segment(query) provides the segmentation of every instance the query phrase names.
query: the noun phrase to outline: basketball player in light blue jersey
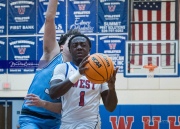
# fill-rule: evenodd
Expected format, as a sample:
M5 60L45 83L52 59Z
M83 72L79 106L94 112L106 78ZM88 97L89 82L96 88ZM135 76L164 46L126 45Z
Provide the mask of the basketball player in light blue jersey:
M50 83L51 87L49 90L50 96L54 99L61 97L62 101L62 113L61 124L60 129L101 129L99 110L100 99L102 98L105 107L108 111L113 112L116 107L118 102L116 93L115 88L116 75L118 68L114 69L113 74L110 79L106 82L102 84L95 84L89 81L84 74L87 69L85 66L88 61L88 56L90 51L91 45L90 41L88 37L84 35L74 35L69 41L69 49L72 56L72 62L68 62L57 65L55 69L54 68L54 73Z
M81 33L76 30L71 30L66 34L61 36L60 41L58 42L56 41L55 20L54 22L57 8L58 0L49 0L48 9L47 7L45 26L43 41L43 54L39 62L39 66L30 86L26 97L24 103L22 107L21 114L19 118L20 129L59 129L60 125L61 111L61 101L60 99L56 99L54 100L50 98L49 93L50 84L49 84L51 77L52 77L55 66L66 61L70 61L71 60L71 56L69 53L68 47L67 46L69 38L73 35L79 34Z

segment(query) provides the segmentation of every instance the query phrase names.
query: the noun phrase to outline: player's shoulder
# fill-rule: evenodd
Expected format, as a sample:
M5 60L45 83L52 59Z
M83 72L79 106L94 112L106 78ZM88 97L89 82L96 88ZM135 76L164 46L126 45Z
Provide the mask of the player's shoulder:
M66 66L66 63L61 63L57 65L56 64L56 69L62 68Z
M69 62L65 62L58 64L56 67L56 69L61 69L67 67L67 66Z

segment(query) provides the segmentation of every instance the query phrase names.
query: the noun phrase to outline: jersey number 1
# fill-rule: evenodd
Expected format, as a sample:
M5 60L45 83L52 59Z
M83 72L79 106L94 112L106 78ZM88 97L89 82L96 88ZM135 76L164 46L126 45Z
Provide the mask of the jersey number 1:
M80 99L79 106L84 106L84 101L85 91L81 91L80 94Z

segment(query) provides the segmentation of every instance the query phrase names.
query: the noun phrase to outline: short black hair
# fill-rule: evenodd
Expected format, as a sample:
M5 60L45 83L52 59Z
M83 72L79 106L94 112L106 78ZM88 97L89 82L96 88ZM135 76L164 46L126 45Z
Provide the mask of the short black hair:
M73 35L77 35L82 33L77 29L70 29L67 33L63 35L63 33L61 36L59 41L58 42L59 46L62 45L64 45L66 40L67 40L69 36Z
M83 34L78 34L73 36L72 36L69 41L68 44L69 49L70 49L70 45L72 40L76 37L81 36L87 39L88 42L91 49L91 42L89 38L85 35Z

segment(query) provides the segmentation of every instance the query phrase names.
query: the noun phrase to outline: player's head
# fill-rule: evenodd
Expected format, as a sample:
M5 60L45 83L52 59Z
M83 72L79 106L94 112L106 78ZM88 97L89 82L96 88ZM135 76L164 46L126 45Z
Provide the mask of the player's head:
M78 35L75 35L71 37L68 44L69 50L71 54L73 61L75 61L79 66L79 64L82 60L85 57L89 54L91 47L91 42L87 36L82 34Z
M62 52L63 56L64 63L65 62L73 60L72 59L71 55L69 51L68 44L70 38L75 35L81 34L79 30L75 29L70 29L72 30L69 30L66 34L62 35L58 43L60 47L60 51Z
M59 41L58 42L58 43L60 47L60 51L64 50L63 49L63 45L65 45L65 43L68 43L71 36L79 34L81 34L81 32L77 29L70 29L66 34L62 35L61 36Z

